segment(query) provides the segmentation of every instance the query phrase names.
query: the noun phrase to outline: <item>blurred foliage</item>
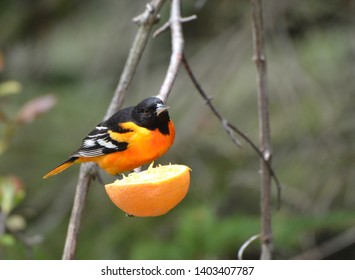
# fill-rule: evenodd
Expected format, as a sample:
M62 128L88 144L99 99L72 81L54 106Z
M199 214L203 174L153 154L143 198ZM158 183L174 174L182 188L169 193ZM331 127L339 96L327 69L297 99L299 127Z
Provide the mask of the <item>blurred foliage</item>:
M0 172L0 257L2 248L11 248L20 242L23 247L28 247L27 255L32 258L32 246L40 242L42 238L38 236L32 240L24 234L27 224L25 217L21 214L17 214L15 210L23 201L25 197L25 192L23 183L17 175L5 175ZM30 124L41 115L45 113L55 105L57 99L52 95L44 95L34 98L27 102L16 112L15 116L9 116L5 111L3 107L9 101L4 99L10 95L21 93L22 87L18 81L5 81L0 84L0 158L9 149L16 134L25 124ZM13 173L16 174L15 170Z
M1 139L4 139L4 115L16 124L16 132L11 135L11 145L0 156L0 175L4 181L11 173L26 186L26 197L12 209L11 214L22 217L26 224L20 232L23 242L15 241L10 233L0 240L0 259L60 259L63 248L79 167L74 167L44 182L41 177L77 148L81 140L101 119L110 101L136 29L131 19L144 9L145 1L116 0L93 1L43 0L3 0L0 4L0 105ZM354 102L355 46L354 22L355 0L328 1L314 0L264 1L265 34L267 50L271 122L275 169L284 186L282 209L273 213L275 258L288 259L335 237L354 225L355 196L353 164L355 160ZM251 236L259 232L259 159L245 143L241 150L235 147L194 89L183 69L179 75L168 103L177 130L176 143L157 163L184 163L192 168L192 179L189 193L183 202L166 215L154 218L128 218L109 201L102 186L95 184L91 186L78 249L78 259L234 259L240 246ZM255 77L255 67L252 62L250 15L248 1L184 0L183 15L197 14L198 20L184 24L186 54L200 83L225 117L257 141L258 129ZM125 102L127 106L157 93L164 77L170 54L170 38L168 33L150 41ZM28 125L18 124L19 109L35 99L44 94L50 94L46 102L57 99L57 105L43 117ZM351 245L323 258L355 259L355 246ZM245 258L259 258L259 244L255 241L245 252ZM167 18L169 10L167 6L162 10L162 22ZM113 178L105 175L104 180L109 183Z

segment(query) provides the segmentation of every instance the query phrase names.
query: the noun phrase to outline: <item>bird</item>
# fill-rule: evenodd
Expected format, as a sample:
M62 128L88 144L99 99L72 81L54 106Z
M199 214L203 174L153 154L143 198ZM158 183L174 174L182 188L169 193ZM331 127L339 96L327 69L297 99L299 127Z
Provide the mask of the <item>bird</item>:
M108 173L115 176L127 171L137 168L158 158L167 152L174 142L175 134L175 128L173 123L169 116L168 110L169 106L165 105L162 100L157 97L149 97L134 106L121 109L106 120L100 123L83 139L80 147L70 155L68 159L58 166L43 176L44 179L57 174L63 171L75 163L94 162L102 169Z

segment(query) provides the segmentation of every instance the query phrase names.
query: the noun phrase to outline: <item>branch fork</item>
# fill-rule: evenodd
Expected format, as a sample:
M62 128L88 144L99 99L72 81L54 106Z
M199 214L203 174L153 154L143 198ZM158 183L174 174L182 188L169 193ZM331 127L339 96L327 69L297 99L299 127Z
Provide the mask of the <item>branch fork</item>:
M150 3L149 2L146 6L146 10L141 14L137 16L132 19L133 22L138 24L139 25L144 25L149 23L153 23L153 24L158 22L160 18L160 15L158 14L154 17L152 18L156 10L154 6ZM154 22L151 22L152 21Z
M161 34L169 29L171 25L171 21L169 19L168 21L156 30L153 34L153 38L155 38ZM179 19L180 23L184 23L192 21L197 19L197 16L195 15L191 15L191 16L180 18Z

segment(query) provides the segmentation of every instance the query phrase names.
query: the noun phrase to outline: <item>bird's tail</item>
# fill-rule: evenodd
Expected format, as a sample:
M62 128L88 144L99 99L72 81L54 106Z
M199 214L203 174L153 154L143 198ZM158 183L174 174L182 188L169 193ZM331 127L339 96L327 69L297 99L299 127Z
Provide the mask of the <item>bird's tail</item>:
M43 179L47 179L49 177L57 174L61 172L71 166L77 159L77 157L72 157L70 158L57 167L53 169L43 176Z

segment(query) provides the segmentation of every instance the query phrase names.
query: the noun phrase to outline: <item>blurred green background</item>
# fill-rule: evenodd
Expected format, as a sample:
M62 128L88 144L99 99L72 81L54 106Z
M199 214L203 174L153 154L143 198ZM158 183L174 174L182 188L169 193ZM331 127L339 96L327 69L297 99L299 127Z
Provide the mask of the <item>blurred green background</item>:
M137 28L131 19L145 9L146 1L116 0L93 1L61 0L1 0L0 7L0 180L3 201L6 192L10 198L7 216L7 231L0 237L0 259L61 259L79 168L75 166L48 180L41 179L45 173L66 159L79 145L81 140L102 118L110 101ZM283 185L282 207L280 211L273 210L273 228L276 259L304 258L355 259L355 234L345 235L355 228L355 190L354 186L355 138L354 120L355 116L355 0L326 1L316 0L264 0L265 34L267 53L274 169ZM260 232L258 157L245 142L242 149L236 148L195 90L182 68L168 101L177 132L174 147L156 163L183 163L192 169L192 179L188 195L177 207L164 216L152 218L128 218L110 202L102 186L96 182L91 185L77 252L77 259L235 259L239 248L249 237ZM258 142L258 126L255 65L253 65L249 1L184 0L183 15L197 14L198 20L184 24L185 51L199 82L225 117ZM157 94L165 75L171 50L169 33L165 33L149 42L125 102L125 106L134 105L143 98ZM245 252L244 259L259 259L260 245L257 240ZM310 249L324 249L323 244L330 245L316 255L306 254ZM162 22L168 18L169 4L162 9ZM114 178L105 175L104 180L110 183ZM26 103L29 116L24 113Z

